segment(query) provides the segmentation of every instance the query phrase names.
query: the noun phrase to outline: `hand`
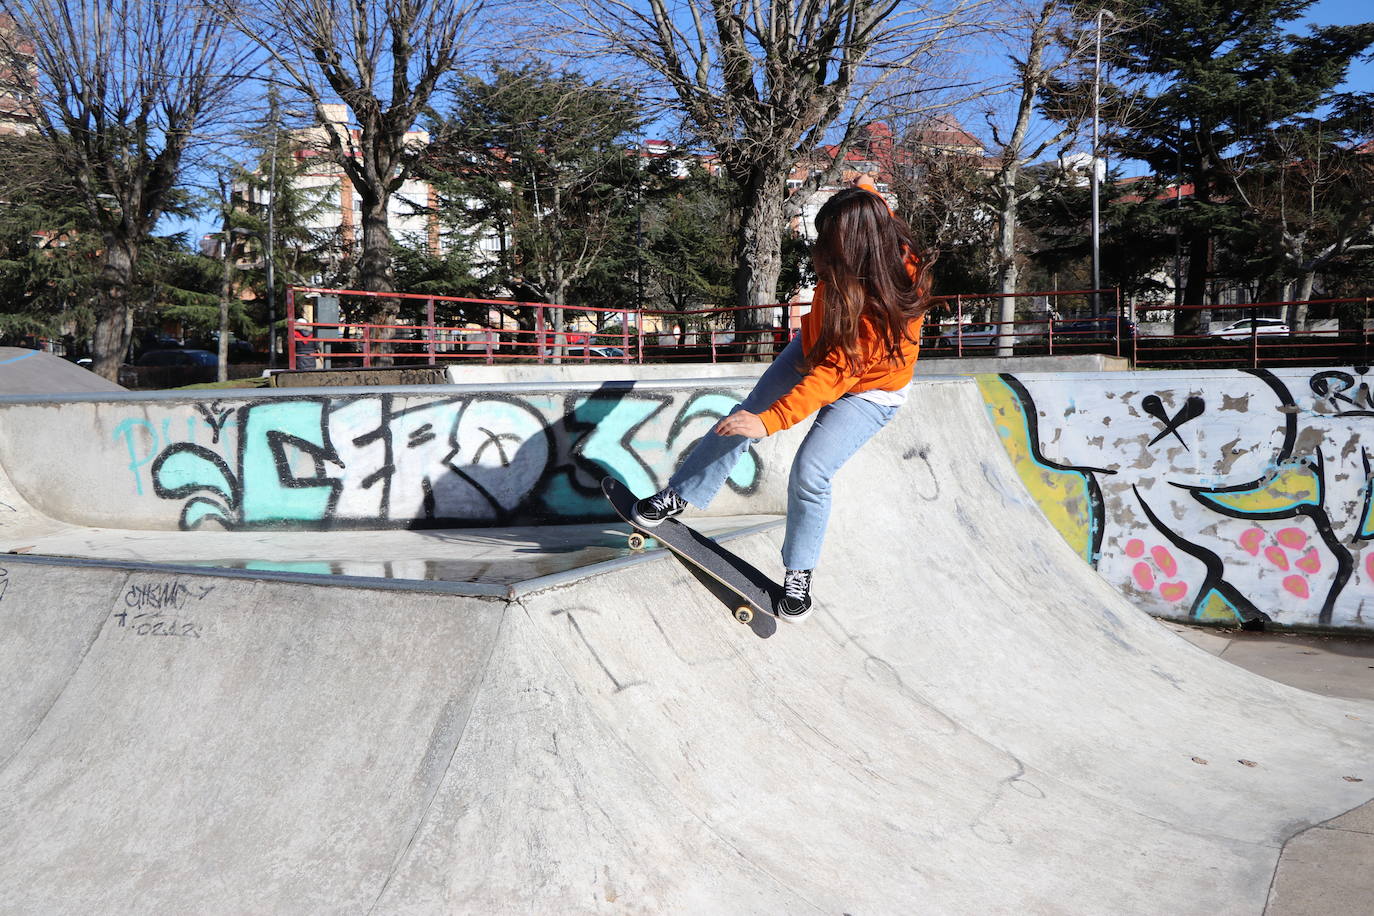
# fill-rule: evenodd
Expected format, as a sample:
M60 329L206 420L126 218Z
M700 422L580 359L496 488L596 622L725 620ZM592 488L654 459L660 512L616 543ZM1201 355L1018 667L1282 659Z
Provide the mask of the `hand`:
M718 423L714 430L717 435L724 436L742 436L750 438L764 438L769 434L759 415L743 410L739 410L723 419Z

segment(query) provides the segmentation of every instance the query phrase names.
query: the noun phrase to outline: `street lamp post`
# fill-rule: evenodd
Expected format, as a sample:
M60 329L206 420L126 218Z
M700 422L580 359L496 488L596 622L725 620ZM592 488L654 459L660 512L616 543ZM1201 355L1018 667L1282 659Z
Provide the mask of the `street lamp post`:
M1095 318L1101 315L1099 291L1101 287L1100 268L1100 183L1098 171L1099 154L1100 96L1101 70L1101 43L1104 18L1115 19L1114 15L1106 9L1100 9L1096 16L1092 125L1092 148L1090 168L1091 202L1091 259L1092 281L1092 313Z
M269 338L269 369L275 369L277 365L276 356L276 306L274 264L274 227L276 180L280 123L274 112L273 123L273 136L269 174L269 183L267 201L267 237L265 241L266 276Z

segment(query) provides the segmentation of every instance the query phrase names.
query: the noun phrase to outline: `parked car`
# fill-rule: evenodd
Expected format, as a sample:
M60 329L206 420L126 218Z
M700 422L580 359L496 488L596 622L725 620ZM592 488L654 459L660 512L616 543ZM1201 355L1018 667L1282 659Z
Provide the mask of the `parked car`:
M953 348L961 345L961 341L963 347L984 347L996 344L998 332L998 325L982 323L970 323L956 326L942 333L935 343L935 347L946 347Z
M1087 339L1133 339L1137 333L1137 325L1132 319L1113 315L1073 319L1054 323L1053 330L1056 337Z
M190 367L203 366L216 367L218 363L218 355L209 351L198 349L161 349L148 351L139 356L134 365L138 367Z
M1208 332L1212 336L1233 339L1249 338L1252 334L1261 335L1290 335L1290 328L1282 319L1270 318L1245 318L1233 322L1220 329Z
M577 360L588 359L592 361L609 359L622 360L627 356L622 348L609 346L598 346L584 347L568 347L559 354L564 358Z
M129 388L163 388L215 381L217 375L218 361L217 354L201 349L161 349L147 351L139 356L133 365L122 365L119 375L119 383Z

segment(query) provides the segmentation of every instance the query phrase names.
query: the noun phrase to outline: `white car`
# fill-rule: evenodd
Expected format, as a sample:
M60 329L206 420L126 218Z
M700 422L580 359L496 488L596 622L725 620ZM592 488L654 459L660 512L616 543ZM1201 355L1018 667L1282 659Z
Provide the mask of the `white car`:
M1290 328L1283 320L1274 318L1259 318L1251 319L1247 318L1235 321L1218 330L1209 331L1211 336L1233 339L1248 338L1253 334L1262 335L1290 335Z
M994 324L976 323L967 323L943 332L938 339L937 346L952 348L961 345L965 347L985 347L996 343L998 332L998 326Z

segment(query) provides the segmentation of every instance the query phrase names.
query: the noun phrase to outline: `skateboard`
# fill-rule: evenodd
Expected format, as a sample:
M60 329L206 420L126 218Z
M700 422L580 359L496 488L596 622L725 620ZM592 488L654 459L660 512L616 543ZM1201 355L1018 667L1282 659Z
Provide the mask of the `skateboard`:
M675 554L732 592L741 603L734 607L732 614L739 622L749 624L757 613L771 616L776 585L751 565L693 528L674 519L667 519L654 528L646 530L635 527L630 517L637 497L617 479L607 477L602 480L602 489L617 514L633 528L626 541L632 550L643 550L649 539L656 540Z

